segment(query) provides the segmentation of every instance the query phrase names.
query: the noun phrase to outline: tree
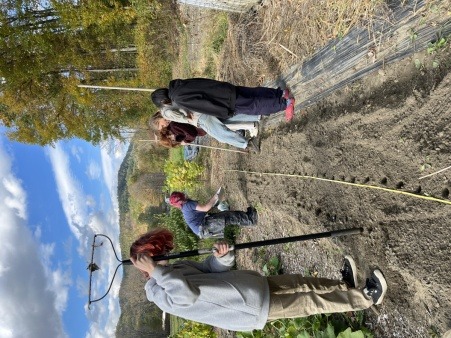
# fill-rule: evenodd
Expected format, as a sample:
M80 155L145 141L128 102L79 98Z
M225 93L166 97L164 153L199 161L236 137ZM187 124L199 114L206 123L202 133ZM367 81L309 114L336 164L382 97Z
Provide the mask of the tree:
M26 143L51 144L60 139L65 138L77 137L96 143L110 136L120 137L121 127L133 125L136 120L146 114L145 101L142 94L132 93L90 92L78 89L76 84L91 79L89 69L132 66L129 52L122 61L119 53L111 53L110 50L127 46L133 39L133 27L136 14L132 7L124 7L124 3L113 0L107 1L95 0L75 2L68 0L51 0L47 8L42 8L42 2L30 0L20 1L1 1L0 18L0 121L11 130L8 134L10 138ZM136 86L135 79L122 78L120 82L124 85ZM95 74L97 80L119 84L113 77L102 78ZM103 77L112 75L105 72Z

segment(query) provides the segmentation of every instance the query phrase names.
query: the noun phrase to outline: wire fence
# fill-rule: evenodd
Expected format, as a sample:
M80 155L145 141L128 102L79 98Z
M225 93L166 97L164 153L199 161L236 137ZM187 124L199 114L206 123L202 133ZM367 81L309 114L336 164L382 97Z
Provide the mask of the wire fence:
M253 6L259 3L261 0L178 0L179 3L212 9L225 11L232 12L242 13L247 11Z

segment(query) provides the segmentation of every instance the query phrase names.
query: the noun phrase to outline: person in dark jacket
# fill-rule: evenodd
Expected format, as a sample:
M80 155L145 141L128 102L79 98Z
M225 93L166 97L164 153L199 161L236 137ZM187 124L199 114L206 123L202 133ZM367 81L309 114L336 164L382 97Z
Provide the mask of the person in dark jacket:
M170 81L168 88L160 88L154 91L151 95L152 100L155 105L160 108L167 104L190 111L214 116L222 120L227 119L236 114L255 115L270 115L280 111L285 110L285 117L287 121L291 120L294 114L295 100L288 89L282 90L279 88L236 86L226 82L202 78L193 78L191 79L177 79Z
M169 198L169 204L181 210L185 221L189 227L195 234L201 238L218 237L223 237L223 233L226 226L230 225L245 226L251 226L256 225L258 221L258 217L256 209L252 207L248 207L246 212L242 211L231 211L229 210L211 214L207 214L219 201L221 192L220 188L217 193L204 205L200 204L196 201L189 199L183 192L172 192Z
M329 313L339 313L362 310L381 303L387 291L387 283L380 269L373 270L363 289L357 287L357 272L354 260L349 256L345 256L341 270L342 280L312 277L305 277L299 274L286 274L271 276L262 276L258 272L249 270L232 270L236 257L225 242L214 243L215 252L202 262L184 260L169 264L168 260L155 262L151 256L168 254L174 247L172 233L165 229L154 229L138 238L130 247L130 259L135 267L141 271L148 280L144 287L148 300L155 303L161 310L179 317L234 331L250 331L263 328L268 321L287 318L305 317L316 314Z

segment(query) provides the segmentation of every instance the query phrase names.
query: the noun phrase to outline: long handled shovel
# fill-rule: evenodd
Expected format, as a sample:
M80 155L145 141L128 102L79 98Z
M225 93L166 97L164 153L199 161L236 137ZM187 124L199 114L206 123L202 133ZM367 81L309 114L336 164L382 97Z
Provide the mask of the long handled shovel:
M132 263L130 259L120 260L114 250L113 244L111 240L108 236L101 234L96 234L93 239L91 262L88 266L88 270L90 270L89 287L89 293L88 308L91 303L99 301L107 295L111 288L115 276L118 269L121 265L131 265ZM97 245L95 243L96 236L102 236L107 238L110 242L117 260L120 262L116 269L109 287L104 296L94 300L91 299L91 289L92 273L100 268L93 262L94 250L104 243ZM359 234L363 233L363 228L355 228L318 233L296 236L286 237L252 242L236 244L230 247L233 250L238 250L271 245L302 241L332 237L336 237ZM152 256L153 261L157 261L196 256L214 253L214 249L197 249L199 250L194 250L177 253L173 253L165 255Z
M363 232L363 228L355 228L351 229L333 231L304 235L280 238L244 243L236 244L230 246L230 250L236 250L252 248L271 245L281 244L285 243L303 241L322 238L333 237L337 237L341 236L359 234ZM154 261L165 260L188 257L202 255L207 254L211 254L215 249L197 249L199 250L194 250L177 253L173 253L166 255L151 256ZM122 263L128 265L132 264L131 260L127 259L122 261Z

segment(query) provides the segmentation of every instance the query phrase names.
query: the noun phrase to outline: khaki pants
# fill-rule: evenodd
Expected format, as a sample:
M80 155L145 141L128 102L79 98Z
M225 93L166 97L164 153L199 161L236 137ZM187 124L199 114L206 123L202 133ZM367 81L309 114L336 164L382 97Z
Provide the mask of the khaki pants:
M268 321L285 318L305 317L314 314L333 313L362 310L368 308L373 305L373 301L366 298L361 289L349 288L343 281L321 278L305 277L295 274L287 274L267 277L270 290L270 304Z

